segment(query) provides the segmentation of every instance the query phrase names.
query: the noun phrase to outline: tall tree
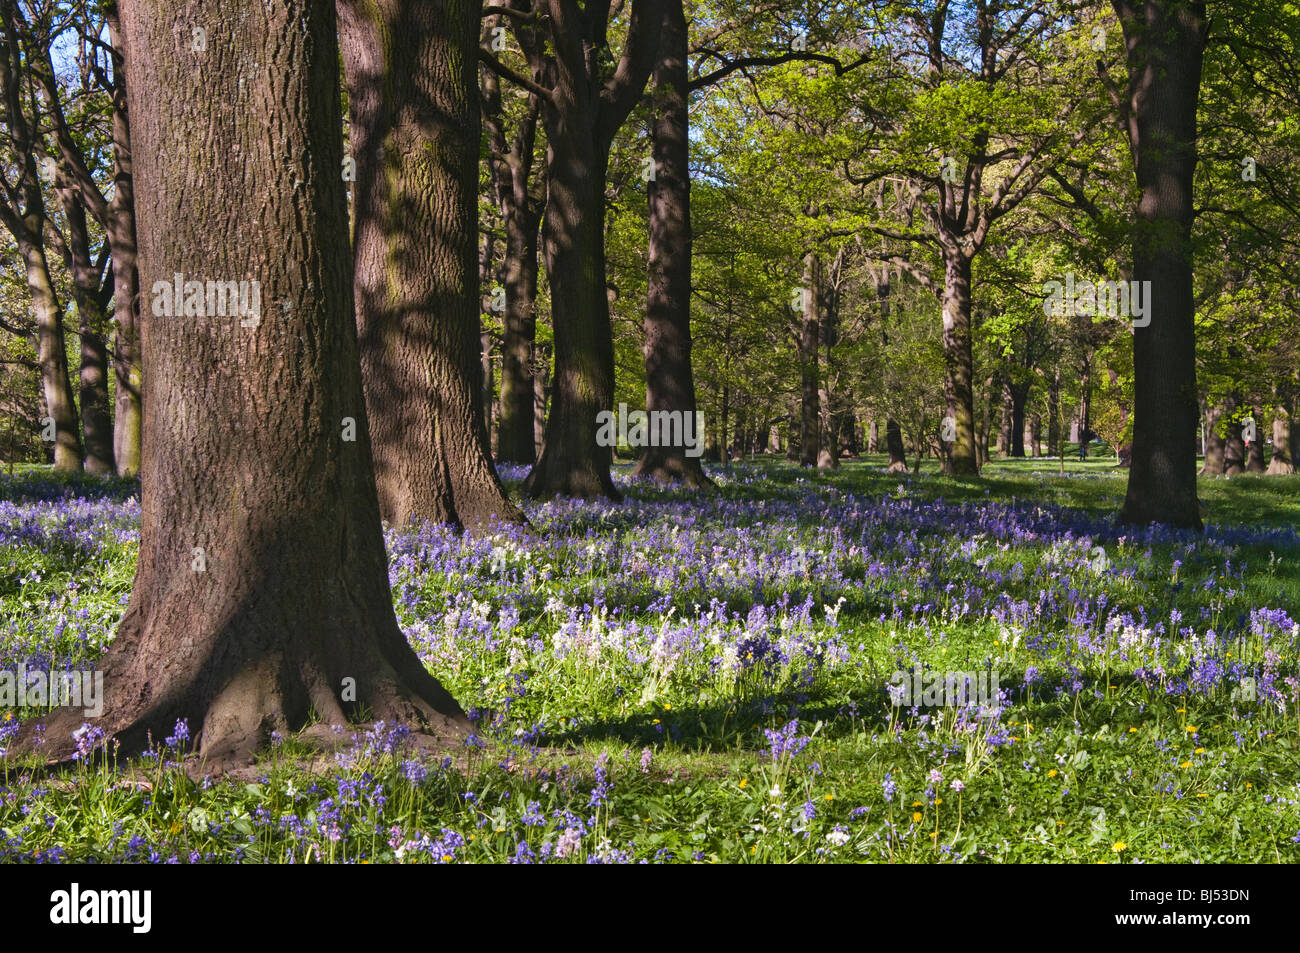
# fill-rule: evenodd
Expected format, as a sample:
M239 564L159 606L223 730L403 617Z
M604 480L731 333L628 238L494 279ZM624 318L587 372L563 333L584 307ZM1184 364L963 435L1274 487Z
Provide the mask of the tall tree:
M258 280L266 311L254 318L151 316L145 330L144 463L139 563L130 606L102 661L108 710L94 723L131 753L187 717L210 763L246 758L276 730L299 728L313 712L329 725L367 714L452 735L467 725L459 707L422 666L397 625L389 590L357 347L346 231L336 23L331 0L287 0L273 5L244 0L123 0L137 157L140 270L147 288L166 289L175 273L229 281ZM63 708L47 719L45 756L67 758L82 712ZM28 722L18 748L33 751L34 722Z
M77 412L67 361L63 316L46 250L45 235L48 217L39 168L53 185L53 160L43 154L40 116L30 91L31 59L23 48L21 36L28 26L15 0L0 0L0 141L6 149L5 164L16 171L15 179L0 181L0 223L12 234L24 267L31 304L46 413L53 428L55 469L66 472L82 469L82 445Z
M1112 0L1124 32L1128 65L1127 91L1121 100L1140 193L1133 244L1134 281L1150 283L1149 324L1134 329L1134 423L1131 470L1119 521L1134 524L1160 523L1202 529L1196 490L1196 438L1198 419L1191 237L1194 177L1197 161L1196 126L1203 53L1207 30L1205 3L1194 0Z
M689 87L687 66L688 34L682 0L665 0L659 54L653 73L652 163L655 174L648 184L649 220L648 279L643 348L646 376L646 410L680 413L684 419L695 414L697 406L691 359L691 245L688 101ZM645 447L634 471L662 482L680 481L695 487L711 485L697 458L687 455L685 446L658 445Z
M105 315L113 290L112 270L108 269L109 247L107 242L102 243L97 258L92 261L91 238L84 202L78 189L61 181L58 192L64 213L66 237L53 227L49 229L51 240L61 254L72 279L72 293L79 321L78 332L80 342L79 395L85 454L84 465L86 472L101 475L115 472L114 447L107 347L105 336Z
M538 234L545 205L545 173L534 173L537 126L540 119L541 99L536 93L527 92L527 105L515 124L513 135L508 137L499 79L494 71L484 67L481 80L484 122L487 129L492 187L505 234L505 248L499 274L505 297L497 458L504 461L531 466L536 461L535 427L536 304L538 285Z
M542 453L524 485L531 496L621 497L610 476L613 447L599 445L597 414L611 408L614 390L613 341L605 279L604 224L606 174L612 140L643 92L656 58L657 37L662 27L663 0L633 0L620 56L615 63L608 41L612 3L581 4L576 0L512 0L509 8L489 8L510 15L514 34L529 63L531 78L510 69L484 49L479 53L497 73L540 95L547 140L547 200L543 231L543 246L554 316L554 372Z
M349 95L351 141L356 167L354 242L357 322L381 513L393 525L417 519L479 527L497 519L519 522L521 514L507 499L492 464L484 413L478 331L479 313L477 199L480 120L476 78L479 7L469 1L338 0L340 36Z
M64 206L73 199L84 209L79 218L84 223L87 213L106 235L112 266L111 280L104 280L114 302L112 355L115 392L111 454L91 447L88 435L86 469L99 470L108 459L122 475L136 475L140 464L141 369L139 351L139 281L137 271L133 190L124 62L116 4L105 4L101 10L86 9L68 22L76 31L82 96L107 95L107 144L97 128L97 103L80 111L96 117L87 129L67 118L63 92L54 70L52 53L55 37L48 33L31 36L33 74L45 97L53 141L59 157L60 177L66 179L71 191L61 195ZM108 353L103 329L88 328L83 311L81 324L83 396L83 415L103 416L94 406L87 411L86 397L96 401L108 382L90 383L91 393L86 393L88 375L97 382L99 371L86 372L86 361L97 367L102 352ZM111 145L111 196L103 186L96 152L103 145ZM106 422L86 423L86 431L102 430ZM82 278L89 278L89 271L81 267ZM79 269L72 268L75 283Z

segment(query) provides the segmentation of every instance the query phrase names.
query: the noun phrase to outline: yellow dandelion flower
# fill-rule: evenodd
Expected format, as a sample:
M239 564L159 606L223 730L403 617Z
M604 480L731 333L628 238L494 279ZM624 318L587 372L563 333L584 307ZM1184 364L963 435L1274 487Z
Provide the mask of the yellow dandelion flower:
M922 819L923 815L919 812L914 812L913 817L913 823L919 823Z
M1113 852L1118 853L1126 850L1127 846L1126 842L1122 841L1118 841L1113 844L1112 849Z
M1197 796L1201 798L1209 797L1208 793L1199 793Z
M1135 727L1131 727L1128 729L1129 733L1135 733L1139 730Z
M1057 776L1058 772L1057 769L1053 769L1048 772L1048 778Z
M827 801L830 801L834 799L834 795L832 794L827 794L824 799Z
M1245 785L1246 788L1249 789L1253 787L1252 783L1248 782Z
M1195 749L1194 753L1199 754L1204 753L1206 749L1202 747Z
M923 806L923 802L919 801L915 801L917 802L913 802L912 806L915 807L919 807Z
M739 783L739 787L742 789L746 787L748 783L747 779L742 779Z
M943 799L941 798L936 798L935 802L933 802L937 805L939 805L943 803Z
M1192 767L1192 763L1190 760L1183 762L1180 766L1185 769Z
M1194 726L1186 726L1185 729L1188 733L1194 733L1198 731L1198 728Z

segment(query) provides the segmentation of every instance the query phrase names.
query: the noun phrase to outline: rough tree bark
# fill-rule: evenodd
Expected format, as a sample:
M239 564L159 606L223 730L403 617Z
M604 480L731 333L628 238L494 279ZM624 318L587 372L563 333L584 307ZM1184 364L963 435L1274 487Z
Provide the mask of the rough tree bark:
M479 12L471 1L338 0L339 32L349 96L353 156L356 162L354 245L357 324L381 515L393 525L421 519L478 528L497 520L519 522L523 517L506 496L492 464L480 385L477 196L480 123L476 79Z
M538 280L538 235L546 198L545 173L533 174L534 152L542 100L536 93L529 93L527 106L511 138L506 135L499 80L491 69L482 69L481 88L490 152L490 168L494 196L501 213L506 242L499 276L505 296L497 460L531 466L537 458L534 433L536 392L535 375L536 300Z
M1013 458L1022 458L1026 457L1025 444L1025 409L1031 386L1029 382L1008 383L1007 388L1010 401L1010 438L1009 455Z
M103 475L115 472L114 443L111 402L108 385L108 353L104 336L105 312L113 287L111 279L104 281L102 277L108 260L108 246L104 245L98 262L92 262L90 255L90 239L85 206L78 190L64 183L58 190L65 217L68 235L61 243L64 259L72 279L72 292L79 320L80 367L79 372L81 420L84 439L84 467L88 473Z
M113 51L112 77L101 77L101 83L111 90L113 105L111 128L114 151L113 194L108 203L104 225L110 244L114 277L114 330L113 362L115 397L114 420L114 457L119 474L132 477L140 471L141 461L143 369L140 328L141 303L134 201L133 163L129 122L124 44L117 5L109 4L105 14Z
M613 447L599 445L597 414L611 409L614 393L613 342L605 280L604 223L606 173L612 141L644 89L656 59L657 37L662 27L663 0L633 0L622 55L613 63L607 39L609 6L581 7L577 0L538 0L532 5L512 0L513 8L537 15L510 19L513 31L529 62L533 78L510 76L541 95L547 142L547 200L542 239L554 317L554 367L551 404L541 456L524 483L529 495L622 498L610 475ZM480 55L501 74L508 71L484 50Z
M691 360L692 345L690 319L692 230L690 217L688 36L682 0L666 0L658 59L653 72L652 162L655 175L647 184L649 207L649 239L646 313L643 321L647 411L680 412L683 421L697 413L697 405ZM634 471L662 483L681 482L693 487L712 486L698 459L687 455L685 446L660 446L645 447Z
M1278 475L1294 473L1292 459L1292 420L1290 409L1283 402L1274 406L1274 415L1272 427L1273 445L1271 458L1267 470L1267 474Z
M1152 283L1148 326L1134 329L1134 430L1131 466L1125 501L1117 517L1124 524L1162 523L1202 530L1196 487L1196 431L1198 422L1193 285L1190 236L1194 212L1193 189L1196 161L1196 118L1207 26L1204 3L1197 0L1111 0L1125 35L1129 76L1125 110L1140 197L1133 249L1133 280Z
M1217 402L1208 406L1205 416L1205 443L1204 460L1200 475L1221 476L1225 471L1226 439L1220 431L1220 421L1226 410L1224 402Z
M978 475L980 462L977 450L976 422L974 415L971 274L971 259L955 246L944 248L945 281L943 295L943 347L945 368L944 393L948 415L955 420L955 436L945 457L945 471L955 475Z
M173 273L259 282L264 306L255 327L238 317L151 317L144 327L145 408L140 553L131 605L101 662L108 708L95 724L133 753L186 717L209 764L246 760L273 731L301 728L313 710L326 724L343 722L363 712L391 723L418 724L448 740L469 727L458 706L423 667L397 626L390 596L357 350L343 185L337 37L331 0L288 0L272 5L244 0L123 0L121 13L129 48L130 96L137 150L139 257L143 282L170 281ZM69 758L82 711L64 708L47 718L43 754L52 761ZM205 51L191 49L191 25L207 24ZM24 724L16 751L32 751L35 721ZM341 439L347 416L355 419L355 442ZM202 148L176 149L176 143L202 143Z

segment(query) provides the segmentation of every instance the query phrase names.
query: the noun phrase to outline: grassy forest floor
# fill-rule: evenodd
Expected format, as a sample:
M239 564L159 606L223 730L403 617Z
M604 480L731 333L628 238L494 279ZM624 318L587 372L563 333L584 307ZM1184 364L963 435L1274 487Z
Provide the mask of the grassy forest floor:
M61 777L0 760L0 860L478 862L515 861L1300 862L1300 477L1202 480L1206 534L1113 527L1126 479L1110 460L1068 461L1062 478L1055 460L995 461L978 480L884 474L875 456L820 475L778 462L712 468L720 491L704 498L620 478L627 502L525 504L534 528L464 537L434 526L387 533L394 606L413 647L478 722L465 751L419 753L399 729L378 725L335 754L327 771L307 772L301 739L280 739L250 778L194 781L175 763L191 726L184 726L126 773L94 760ZM137 547L139 492L131 483L58 480L36 469L0 482L0 667L94 667L129 598ZM985 703L931 707L890 704L890 676L919 667L938 672L996 672L1002 695ZM40 711L0 710L0 750L18 722ZM516 497L520 473L504 473Z

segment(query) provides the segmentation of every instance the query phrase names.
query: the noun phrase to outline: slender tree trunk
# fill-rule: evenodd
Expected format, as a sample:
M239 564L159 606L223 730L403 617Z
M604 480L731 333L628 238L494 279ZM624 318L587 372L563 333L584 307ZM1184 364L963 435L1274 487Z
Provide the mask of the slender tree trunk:
M1220 476L1225 474L1226 439L1221 432L1220 421L1226 410L1224 402L1218 402L1207 407L1205 422L1205 442L1204 463L1199 475Z
M997 437L996 451L1000 456L1010 456L1012 420L1012 399L1010 391L1010 384L1003 379L1000 390L1002 400L1000 410L1001 414L1000 425Z
M502 203L506 242L501 278L506 298L500 386L499 459L530 466L536 461L534 430L536 391L534 380L536 321L535 311L538 282L538 234L545 200L529 191L532 164L533 134L538 108L535 97L525 120L528 128L516 145L520 153L509 167L509 194L509 200ZM544 191L544 174L537 187Z
M133 168L126 82L125 47L117 5L109 4L105 12L113 51L114 88L111 127L114 155L113 193L105 227L110 246L114 279L114 308L113 361L114 389L113 444L115 464L120 475L133 476L139 473L141 465L142 409L141 297L138 270Z
M1235 476L1245 472L1245 468L1247 452L1243 438L1242 425L1239 419L1231 419L1226 427L1224 453L1224 476ZM1235 418L1240 407L1240 396L1234 393L1228 400L1228 412Z
M479 114L476 90L478 7L466 0L366 0L338 0L340 38L349 92L352 145L356 165L354 242L357 322L381 513L394 526L421 519L480 528L495 520L519 522L523 517L505 495L492 464L479 371L477 217Z
M1010 400L1011 422L1009 455L1013 458L1022 458L1026 457L1025 446L1025 409L1030 389L1029 383L1015 385L1009 384L1008 389Z
M1030 418L1030 452L1034 458L1038 458L1042 456L1041 436L1042 424L1042 418L1040 413L1035 413Z
M82 470L82 450L77 411L67 361L62 309L57 298L44 247L24 237L17 242L25 267L36 330L36 346L46 415L52 420L54 431L53 461L55 469L61 472L74 472ZM35 234L41 234L35 216L28 214L28 228Z
M66 260L72 279L72 289L79 320L80 360L80 402L85 454L84 466L87 472L97 475L113 473L115 468L111 406L108 384L108 355L104 337L104 303L101 299L100 270L90 260L90 240L85 207L76 188L59 188L67 225Z
M145 329L144 461L139 563L130 606L101 664L108 708L94 723L133 754L186 717L209 766L248 758L276 730L296 730L314 712L327 726L366 713L393 724L421 724L449 739L468 728L460 709L421 664L398 628L391 601L359 366L346 235L336 34L333 5L326 0L285 0L272 6L247 0L210 0L203 12L236 29L209 31L199 68L178 23L189 22L185 0L123 0L122 19L130 50L131 106L138 150L140 266L144 282L168 283L175 272L259 281L266 312L254 328L235 318L152 317ZM53 761L69 758L82 711L63 707L46 721L43 755ZM25 723L16 748L32 751L35 722ZM196 207L176 201L181 195L211 197ZM356 440L344 440L344 418L353 418ZM174 144L196 141L206 148L177 150Z
M534 406L533 431L535 452L534 459L540 455L544 439L545 425L548 409L548 402L550 390L550 347L534 345L535 360L533 367Z
M1049 420L1048 425L1048 456L1064 456L1062 433L1060 379L1060 373L1058 369L1053 371L1049 384L1048 403Z
M1256 425L1254 438L1248 444L1246 448L1246 472L1261 474L1265 472L1267 467L1264 457L1263 444L1263 417L1259 406L1251 406L1251 416Z
M971 260L959 250L944 248L945 282L943 297L943 342L945 366L944 389L948 415L955 420L955 438L948 450L945 468L954 475L977 475L979 471L973 389L973 374L971 275Z
M693 420L697 407L691 360L692 346L690 320L692 230L690 215L688 35L682 0L666 0L658 61L653 72L653 178L647 185L649 204L649 261L643 349L646 378L646 409L682 415L683 431L687 420ZM661 441L661 445L645 447L634 471L663 483L680 481L695 487L710 485L697 457L688 456L685 445Z
M879 440L879 427L877 419L871 419L869 426L867 449L867 453L874 454L878 452Z
M1129 135L1140 196L1133 253L1133 277L1140 284L1150 281L1148 324L1134 330L1134 431L1132 465L1119 521L1132 524L1162 523L1202 529L1196 486L1196 431L1198 423L1193 284L1190 238L1194 211L1193 190L1196 161L1196 122L1206 30L1205 3L1192 0L1112 0L1127 44Z
M801 374L801 412L800 461L802 466L817 466L819 459L820 439L819 332L820 283L819 262L815 253L809 253L805 259L802 302L803 306L799 338L799 351Z
M1132 448L1130 443L1121 442L1115 447L1120 467L1127 468L1131 465ZM1128 402L1121 397L1117 401L1120 417L1121 434L1126 430L1131 410ZM1112 387L1119 387L1119 374L1112 368L1108 368L1109 379Z
M1089 356L1084 361L1081 371L1080 382L1079 427L1079 453L1081 459L1087 459L1090 451L1090 442L1093 436L1091 428L1091 412L1092 382L1091 378L1092 360Z

